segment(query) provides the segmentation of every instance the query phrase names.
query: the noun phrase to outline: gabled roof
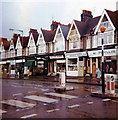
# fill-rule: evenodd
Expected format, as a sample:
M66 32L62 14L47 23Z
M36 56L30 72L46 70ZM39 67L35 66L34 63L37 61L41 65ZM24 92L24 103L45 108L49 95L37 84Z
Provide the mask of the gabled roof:
M93 30L96 25L97 25L100 18L100 16L93 18L87 20L86 22L74 20L75 23L80 34L83 35L90 34L91 30Z
M10 41L7 40L7 38L0 38L0 42L3 43L4 50L8 50L10 46Z
M37 30L38 29L34 29L30 28L29 35L32 33L35 43L36 45L38 38L39 34Z
M55 33L55 31L47 30L45 30L41 28L42 33L44 37L45 42L49 42L53 41Z
M86 33L85 29L86 31L86 26L85 22L80 21L76 20L74 20L75 23L78 30L81 35L83 35Z
M12 40L13 40L14 48L16 47L16 43L18 38L19 35L20 37L20 34L14 34Z
M118 9L117 11L113 11L107 10L106 11L108 14L115 28L118 29Z
M66 38L69 30L70 28L70 26L68 25L60 25L60 27L62 31L64 38Z
M26 37L25 35L24 37L20 37L21 44L23 48L26 48L28 44L29 38L29 36ZM22 41L23 41L23 42L22 43Z

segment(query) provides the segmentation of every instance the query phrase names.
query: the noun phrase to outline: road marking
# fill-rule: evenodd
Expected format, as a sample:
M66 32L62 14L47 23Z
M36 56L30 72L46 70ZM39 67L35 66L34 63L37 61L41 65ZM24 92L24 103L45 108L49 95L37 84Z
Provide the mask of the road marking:
M94 103L92 102L87 102L87 104L91 105L92 104Z
M30 91L27 93L34 93L38 91L36 91Z
M48 113L56 111L59 111L61 109L55 109L51 110L47 110Z
M61 97L69 99L77 98L79 97L75 96L65 94L53 93L43 93L46 95L50 95L58 97Z
M22 95L22 93L16 93L18 94L13 94L13 96Z
M117 100L112 100L112 102L118 102Z
M102 99L103 102L106 102L112 100L110 99Z
M17 87L22 87L24 86L16 85L12 85L10 86Z
M1 109L0 110L0 115L3 113L5 113L8 112Z
M49 89L40 89L44 92L49 91Z
M38 115L36 114L29 114L31 115L27 115L20 118L26 119L24 118L30 118Z
M16 106L22 108L29 107L33 107L37 104L35 104L24 102L18 100L14 100L10 99L12 100L5 100L1 102L4 104L11 105L12 106Z
M48 103L57 102L58 100L50 98L38 96L34 95L29 95L31 96L27 96L23 97L25 98L38 101L44 102Z
M68 106L68 108L73 108L81 106L79 104L75 104L75 105Z

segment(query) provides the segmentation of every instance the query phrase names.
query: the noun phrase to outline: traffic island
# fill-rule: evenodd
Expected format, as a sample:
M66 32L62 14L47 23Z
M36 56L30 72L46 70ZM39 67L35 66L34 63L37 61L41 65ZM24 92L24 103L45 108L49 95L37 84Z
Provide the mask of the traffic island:
M70 86L64 86L66 87L58 86L53 89L57 92L61 92L59 93L67 91L74 90L74 87Z
M109 93L96 92L92 92L91 95L93 97L103 98L114 99L118 99L118 93L111 94Z

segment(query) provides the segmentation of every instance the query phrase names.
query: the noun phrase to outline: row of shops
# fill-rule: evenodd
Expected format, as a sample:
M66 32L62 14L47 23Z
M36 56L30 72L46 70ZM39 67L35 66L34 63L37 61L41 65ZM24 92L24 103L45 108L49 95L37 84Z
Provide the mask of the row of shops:
M4 77L5 76L9 75L10 76L16 76L17 72L19 72L19 74L22 74L27 76L29 73L30 71L30 75L34 75L33 76L37 75L46 74L44 75L54 76L61 72L65 72L66 74L66 76L85 77L96 77L96 69L100 67L100 71L102 67L101 63L101 58L102 54L100 53L103 51L99 50L90 50L92 51L87 51L79 52L81 51L69 53L62 52L59 54L50 55L46 56L43 56L43 58L39 57L38 56L35 60L33 56L31 59L21 59L13 60L1 61L0 63L1 71ZM113 78L117 78L117 56L118 53L117 48L113 48L115 49L105 49L104 52L104 56L105 62L104 60L105 68L104 67L105 74L109 74L113 76L115 77Z

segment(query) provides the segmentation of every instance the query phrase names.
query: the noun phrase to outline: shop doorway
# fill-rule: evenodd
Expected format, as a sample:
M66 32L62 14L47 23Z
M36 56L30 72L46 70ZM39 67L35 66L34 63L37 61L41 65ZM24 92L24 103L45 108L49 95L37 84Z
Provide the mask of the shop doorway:
M96 77L96 62L93 62L92 65L92 77Z

